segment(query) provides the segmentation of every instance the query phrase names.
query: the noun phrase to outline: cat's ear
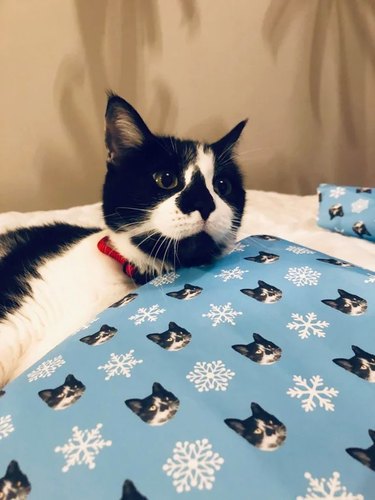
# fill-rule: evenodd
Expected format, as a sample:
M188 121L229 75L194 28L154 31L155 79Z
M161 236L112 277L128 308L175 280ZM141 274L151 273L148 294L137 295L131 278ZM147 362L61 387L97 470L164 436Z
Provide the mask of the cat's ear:
M237 352L243 355L247 356L248 352L249 353L248 349L246 345L232 345L231 347Z
M127 399L129 400L125 400L125 403L134 413L139 414L142 408L142 400L138 399Z
M256 417L264 414L264 411L260 405L254 402L252 402L251 405L251 410L254 417Z
M17 461L16 460L12 460L9 464L6 471L6 476L11 476L20 474L21 471Z
M342 358L337 358L332 360L334 363L348 371L352 372L353 368L351 363L350 360L349 360Z
M351 295L346 292L346 291L342 289L338 289L338 292L341 297L346 298L351 298Z
M178 332L182 329L177 324L173 322L169 322L168 329L168 331Z
M371 462L370 456L369 455L366 450L365 450L358 448L347 448L346 451L349 455L361 462L364 465L369 466Z
M45 402L48 402L52 396L52 390L43 390L38 392L39 397Z
M255 334L254 332L253 337L255 341L256 342L263 345L263 344L267 342L260 334L256 333Z
M328 299L325 299L321 300L321 302L333 308L337 309L337 304L336 300Z
M79 339L82 342L90 345L91 344L95 341L94 340L91 335L87 335L89 336L85 336Z
M71 384L75 382L77 382L77 378L76 380L73 374L70 374L66 377L64 385L65 384L67 384L67 385Z
M152 387L152 392L153 394L164 393L165 391L165 390L161 384L157 382L155 382Z
M222 157L226 156L226 155L230 157L237 142L248 120L246 119L237 124L232 130L219 140L212 144L211 143L211 147L217 157Z
M360 348L358 346L352 345L352 349L355 354L355 355L365 357L365 358L369 356L369 353L368 353L364 351Z
M251 296L249 297L254 297L256 294L253 289L241 289L240 291L246 295Z
M126 101L116 94L109 93L106 112L105 116L106 122L105 140L108 151L108 164L116 164L131 151L133 151L141 147L148 138L152 137L152 134L136 110Z
M373 430L369 429L368 432L370 437L374 444L375 444L375 430Z
M131 480L127 479L124 483L123 485L122 496L121 500L133 500L131 499L148 500L142 495L141 495Z
M269 286L268 284L261 280L258 280L258 285L263 288L268 288Z
M172 291L174 292L170 292L166 293L166 295L174 298L178 298L180 296L181 292L182 291L176 292Z
M147 338L156 343L160 343L159 342L161 339L162 338L160 334L155 333L153 334L149 334L148 333Z
M232 418L229 418L224 420L225 424L229 427L236 432L241 435L244 433L245 427L242 421L241 420Z

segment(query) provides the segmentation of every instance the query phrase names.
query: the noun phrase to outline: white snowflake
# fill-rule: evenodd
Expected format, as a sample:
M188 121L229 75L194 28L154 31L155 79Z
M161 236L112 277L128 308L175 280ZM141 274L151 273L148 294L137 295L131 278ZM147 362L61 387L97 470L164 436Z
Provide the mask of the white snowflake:
M217 275L214 275L215 278L221 278L223 282L225 282L229 280L238 279L242 280L243 279L243 275L244 273L248 273L250 271L240 269L240 268L241 267L237 266L235 268L231 269L225 269L221 270L221 273Z
M143 308L143 307L138 309L136 314L129 317L129 321L130 320L134 321L134 324L137 325L141 324L146 321L153 322L157 320L159 315L165 312L165 309L161 308L160 308L158 304L154 304L148 308Z
M227 388L230 380L235 376L236 373L226 368L225 364L220 360L216 361L208 362L197 362L194 367L193 371L190 371L186 377L191 382L195 384L196 388L199 392L214 390L217 391L225 391Z
M324 338L327 333L323 329L328 327L329 323L326 321L317 320L317 315L313 312L305 314L305 319L303 315L296 313L292 313L291 316L294 321L287 324L287 329L298 331L298 334L301 339L307 339L310 335L314 335L320 338Z
M209 318L212 322L212 326L215 327L221 323L229 323L232 325L236 324L234 320L238 316L243 314L242 312L234 310L230 302L226 304L222 305L218 305L210 304L211 310L207 313L201 316Z
M330 193L329 197L338 198L346 194L346 189L342 187L337 187L330 189Z
M100 432L103 425L99 423L92 429L80 430L76 425L72 429L72 437L62 446L55 447L54 451L57 453L61 452L64 456L66 462L62 469L63 472L67 472L71 466L86 464L89 469L94 469L96 465L95 462L95 456L105 447L112 446L112 441L109 440L105 441Z
M168 458L162 468L165 473L173 478L173 485L175 486L177 493L187 492L194 488L201 490L211 490L215 479L215 471L219 471L225 460L217 453L212 451L212 446L206 438L192 442L185 441L183 442L177 442L174 449L172 458Z
M360 213L368 208L369 204L369 200L363 199L359 198L361 199L356 200L355 202L351 203L351 209L352 213Z
M132 369L138 364L143 363L143 360L138 360L133 357L134 350L130 350L127 354L117 354L111 353L110 358L107 363L98 367L98 370L104 369L107 375L104 380L108 380L114 376L118 376L122 375L126 377L126 378L130 378Z
M0 417L0 440L4 438L8 437L8 435L14 431L14 428L11 415L8 415Z
M246 249L249 245L238 242L239 243L236 243L234 247L229 253L230 254L238 252L242 252L245 251L245 247Z
M337 472L333 472L332 476L327 480L324 478L314 478L311 473L307 472L303 476L309 481L309 485L306 496L298 496L296 500L304 500L321 499L332 500L336 499L347 500L365 500L362 494L355 495L347 491L347 488L341 485L340 478L340 474Z
M156 287L173 283L179 276L177 273L173 272L169 272L150 281L150 285L151 284Z
M295 387L288 389L287 393L290 397L299 399L306 395L306 398L302 400L301 405L305 412L314 411L317 405L317 401L319 403L319 407L323 408L327 411L334 411L334 405L330 399L338 395L339 391L333 388L323 387L323 380L319 375L313 376L309 379L311 386L309 384L306 379L300 376L294 375L293 380L295 383Z
M65 361L60 354L59 356L55 357L52 359L46 361L41 364L34 370L27 375L29 382L35 381L40 378L44 378L49 377L60 367L65 363Z
M99 317L95 317L95 318L91 320L79 329L77 332L78 333L89 328L89 327L99 319Z
M375 274L369 273L367 273L368 278L364 280L364 283L375 283Z
M290 281L298 287L303 286L313 286L318 284L319 279L322 274L314 270L308 266L301 267L292 267L288 269L288 273L283 277Z
M345 230L341 228L339 228L335 226L334 229L335 232L343 234Z
M298 255L307 254L312 254L316 253L316 252L306 248L298 246L293 245L289 245L285 250L286 250L293 253Z

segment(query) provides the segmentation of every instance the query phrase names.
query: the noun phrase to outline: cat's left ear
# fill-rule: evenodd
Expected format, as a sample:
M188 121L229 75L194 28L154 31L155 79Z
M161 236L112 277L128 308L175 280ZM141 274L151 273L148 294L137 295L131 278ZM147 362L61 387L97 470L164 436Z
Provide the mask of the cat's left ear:
M239 139L242 132L248 120L246 119L237 124L232 130L219 140L212 144L211 143L211 148L212 148L216 156L220 157L221 156L231 156L231 155L236 144Z

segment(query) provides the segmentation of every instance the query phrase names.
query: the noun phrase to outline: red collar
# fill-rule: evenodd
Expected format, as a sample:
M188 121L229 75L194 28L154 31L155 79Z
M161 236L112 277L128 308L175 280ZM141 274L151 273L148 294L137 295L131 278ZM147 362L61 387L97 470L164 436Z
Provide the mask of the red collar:
M107 255L117 261L122 265L123 272L128 276L133 279L134 275L136 271L136 267L129 262L129 261L108 244L109 239L108 235L99 241L97 245L98 249L104 254Z

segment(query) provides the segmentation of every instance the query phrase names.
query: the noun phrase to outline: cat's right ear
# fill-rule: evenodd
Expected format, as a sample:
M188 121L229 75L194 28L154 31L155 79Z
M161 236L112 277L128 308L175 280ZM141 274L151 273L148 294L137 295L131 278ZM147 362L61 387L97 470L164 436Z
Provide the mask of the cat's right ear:
M136 110L126 101L116 94L109 92L108 97L107 107L105 115L106 123L105 140L108 152L107 164L116 164L130 152L140 148L148 138L152 137L152 134Z
M348 371L352 372L353 367L349 360L342 358L337 358L332 360L334 363Z
M39 397L45 402L49 401L52 396L52 390L42 390L38 392Z
M240 137L241 134L248 120L246 119L237 124L232 130L219 140L212 144L211 143L211 147L217 157L222 157L222 158L226 156L230 157L235 146Z
M255 342L260 344L264 344L266 341L260 334L256 333L254 333L253 336Z
M125 401L125 403L134 413L139 414L142 408L142 400L138 399L129 399Z
M6 476L12 476L16 474L18 475L21 471L17 461L16 460L12 460L9 464L6 471Z
M238 419L230 418L224 420L225 424L240 435L244 433L245 427L242 421Z
M370 466L371 460L369 455L366 450L358 448L348 448L347 447L346 452L351 456L362 463L362 464L366 466Z

